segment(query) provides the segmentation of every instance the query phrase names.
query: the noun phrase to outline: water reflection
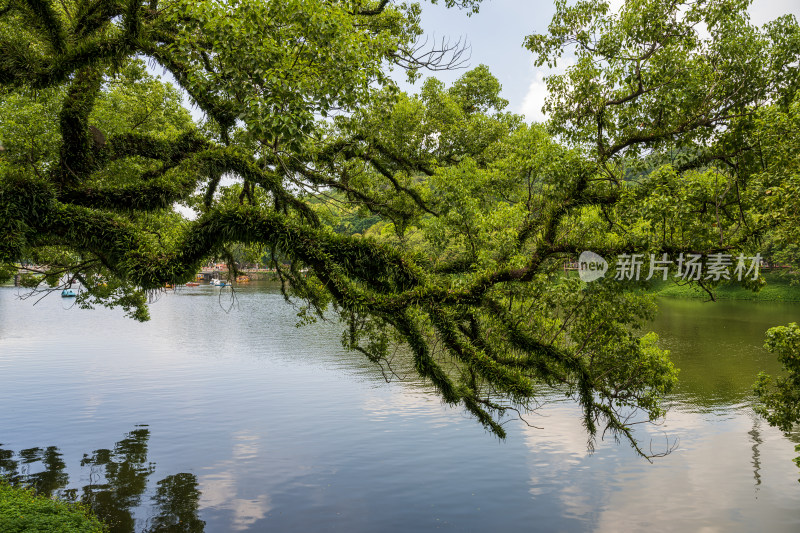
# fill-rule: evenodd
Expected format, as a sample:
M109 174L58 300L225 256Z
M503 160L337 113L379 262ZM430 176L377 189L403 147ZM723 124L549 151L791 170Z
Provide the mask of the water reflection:
M80 501L90 507L96 515L108 525L112 533L131 533L136 531L137 521L134 511L142 505L142 499L148 488L149 479L155 470L155 463L148 460L148 445L150 430L145 426L138 426L110 449L100 449L84 456L80 463L81 470L88 469L88 484L78 488L68 488L69 480L63 455L57 446L23 449L17 453L0 447L0 473L13 483L31 486L38 493L51 497L56 496L69 501ZM199 493L197 476L190 473L181 473L168 476L157 482L155 492L151 498L152 508L156 514L147 520L143 530L150 533L164 533L171 532L198 533L204 531L205 522L199 519Z
M672 360L681 371L675 396L683 406L689 406L700 412L728 410L739 403L749 403L752 399L752 387L759 372L780 374L781 368L776 357L762 348L766 332L771 327L800 319L800 307L795 304L725 301L711 303L663 298L659 300L659 314L651 329L659 334L661 347L670 350Z
M390 384L360 355L342 351L338 324L321 323L296 329L296 311L270 286L253 283L239 291L239 309L226 314L219 309L219 289L205 286L166 295L152 308L153 321L141 325L103 308L92 312L63 309L61 299L44 301L35 308L15 299L13 289L0 289L0 435L8 450L0 450L0 467L50 490L103 507L123 506L110 518L118 531L167 531L433 531L518 531L532 524L541 531L636 531L663 528L679 531L799 531L797 467L791 462L800 433L787 436L755 418L750 408L752 384L759 370L779 373L777 358L761 349L766 328L800 319L800 306L738 302L710 304L664 300L655 328L682 372L665 425L642 429L642 441L660 450L665 438L681 440L677 451L651 465L613 442L599 443L596 454L588 455L580 410L572 403L542 394L550 403L530 419L539 429L509 426L509 440L500 443L414 380ZM133 426L144 419L149 427Z
M153 520L149 532L184 532L188 533L200 532L204 530L205 522L199 519L199 500L201 493L198 488L198 480L194 474L186 473L171 475L158 482L156 493L153 499L154 505L158 508L159 512Z
M753 418L753 427L748 434L751 438L753 443L752 450L752 462L754 478L754 482L757 492L759 486L761 483L761 477L760 472L761 468L760 453L759 447L763 442L760 436L760 422L758 417L754 415Z
M89 485L83 487L82 500L90 504L97 514L117 531L134 531L135 521L131 511L140 505L141 497L147 486L148 479L155 469L153 464L147 462L147 444L150 434L147 428L139 428L129 433L124 439L115 444L113 450L105 449L97 450L90 456L86 454L81 462L82 467L89 467Z
M17 476L9 476L13 481L22 480L27 484L35 487L38 492L50 495L56 490L67 485L68 477L64 470L66 466L62 459L62 455L57 447L51 446L44 449L40 448L31 448L20 450L18 460L13 459L14 454L9 450L0 450L0 473L11 472L18 472ZM44 468L43 471L31 473L39 461Z

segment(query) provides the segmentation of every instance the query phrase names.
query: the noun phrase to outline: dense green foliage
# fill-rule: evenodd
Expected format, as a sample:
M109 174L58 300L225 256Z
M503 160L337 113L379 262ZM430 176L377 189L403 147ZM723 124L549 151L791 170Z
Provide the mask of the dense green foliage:
M642 455L632 427L663 415L660 399L675 384L677 371L651 335L641 329L655 310L653 299L631 284L607 280L590 284L559 276L563 263L590 249L610 258L620 253L757 253L767 240L783 250L793 238L794 196L798 181L791 136L781 134L796 121L800 30L790 16L757 29L746 20L746 2L731 0L688 2L629 0L617 15L602 2L559 3L549 31L526 40L538 64L552 64L564 53L574 53L578 63L548 80L550 122L532 126L507 111L498 82L484 65L465 73L451 88L431 78L415 96L399 93L386 68L440 67L454 51L419 53L419 6L380 0L254 0L185 2L9 0L0 10L0 89L6 114L0 118L0 138L8 149L0 161L0 263L31 262L47 266L45 282L56 288L66 275L82 281L81 304L123 305L137 319L146 319L146 295L170 283L188 281L206 259L265 250L289 294L306 301L306 319L333 310L346 324L344 344L383 366L396 344L408 345L418 374L429 381L448 404L462 406L495 434L505 436L502 417L535 407L538 386L556 388L580 403L591 445L597 434L627 439ZM143 71L141 60L153 61L170 72L208 119L196 126L178 104L178 93ZM195 208L199 217L187 221L170 210L176 201ZM445 3L476 9L477 0ZM237 182L221 190L223 177Z
M772 328L767 333L765 348L771 352L775 353L786 371L785 375L775 378L763 372L759 374L758 380L755 385L755 392L759 402L756 407L756 411L768 421L770 425L775 426L784 431L789 431L800 424L800 328L795 322L788 325ZM800 467L800 455L794 461ZM800 445L796 445L795 450L800 453Z
M755 391L761 403L756 410L771 424L785 431L790 431L794 425L800 424L800 328L796 323L792 323L787 326L774 327L768 331L765 346L769 351L775 353L786 370L788 374L774 379L764 373L760 374Z
M30 489L18 487L13 487L0 478L0 529L5 533L100 533L106 530L101 522L95 517L89 514L85 507L78 504L71 504L44 496L38 496Z

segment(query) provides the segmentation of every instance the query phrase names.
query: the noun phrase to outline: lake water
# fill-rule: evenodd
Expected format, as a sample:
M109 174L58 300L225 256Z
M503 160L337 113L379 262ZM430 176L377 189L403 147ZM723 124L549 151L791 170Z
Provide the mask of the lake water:
M39 485L41 490L89 501L116 531L606 531L800 531L800 471L791 460L798 435L784 435L757 418L750 408L752 384L759 370L778 371L777 362L761 348L766 328L800 320L800 305L664 300L655 328L682 373L665 423L639 434L656 451L677 440L676 450L651 464L635 455L625 443L603 442L590 455L575 404L554 400L530 419L540 430L515 422L507 424L509 438L501 443L459 410L446 407L426 388L415 382L385 383L380 372L358 355L341 349L339 328L328 323L296 328L296 309L284 303L274 287L254 284L239 291L236 307L225 313L226 295L206 285L165 295L151 307L152 321L142 325L109 310L82 311L55 295L38 304L17 299L17 288L0 287L0 470Z

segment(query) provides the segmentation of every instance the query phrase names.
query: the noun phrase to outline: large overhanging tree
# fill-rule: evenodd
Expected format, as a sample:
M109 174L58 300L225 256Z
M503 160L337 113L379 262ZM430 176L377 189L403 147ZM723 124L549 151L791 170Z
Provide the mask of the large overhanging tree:
M407 345L415 372L432 384L446 403L463 406L490 430L503 437L503 414L530 409L547 389L557 388L579 402L590 441L607 431L628 440L644 456L632 431L633 424L663 415L659 401L675 382L676 372L665 353L637 329L654 311L652 300L612 280L589 285L556 275L565 262L587 248L610 255L622 252L751 252L774 226L758 193L777 175L762 168L766 150L757 143L763 109L788 113L797 90L798 29L788 17L759 30L747 24L744 1L718 0L695 2L629 1L619 15L608 14L605 3L560 3L548 33L527 39L540 64L553 63L565 50L574 52L577 64L549 81L551 132L504 112L498 83L483 66L469 72L450 88L429 80L416 98L397 94L386 68L446 67L458 61L458 49L419 49L418 6L358 0L187 2L7 0L0 8L0 82L5 106L14 101L44 123L39 129L23 119L1 122L5 151L0 162L0 262L10 265L22 260L48 265L51 283L65 273L83 280L85 301L124 306L138 319L146 319L146 292L191 279L204 259L230 255L231 244L263 245L291 293L319 315L330 307L348 323L343 342L379 365L389 364L393 344ZM381 239L337 234L321 221L330 202L381 220ZM177 94L150 77L141 66L142 59L166 69L209 119L198 128L177 105ZM176 201L195 207L200 216L189 222L170 211ZM239 183L219 195L223 176ZM478 1L445 2L475 9Z

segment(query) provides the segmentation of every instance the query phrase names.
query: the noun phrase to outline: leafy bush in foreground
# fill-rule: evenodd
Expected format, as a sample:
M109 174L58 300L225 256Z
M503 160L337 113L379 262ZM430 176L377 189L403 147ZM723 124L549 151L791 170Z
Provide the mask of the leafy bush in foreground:
M33 490L12 486L0 478L0 531L7 533L36 532L51 533L92 533L105 531L104 525L83 506L36 495Z

